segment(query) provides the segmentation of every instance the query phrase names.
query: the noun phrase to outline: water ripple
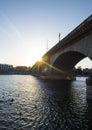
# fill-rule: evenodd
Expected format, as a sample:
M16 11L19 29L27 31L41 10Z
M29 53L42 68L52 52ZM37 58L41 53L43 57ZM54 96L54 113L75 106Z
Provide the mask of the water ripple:
M4 75L0 75L0 130L89 130L89 129L92 125L92 102L88 102L86 99L86 89L85 82L83 81L75 81L70 83L58 82L47 82L41 81L32 76L22 75Z

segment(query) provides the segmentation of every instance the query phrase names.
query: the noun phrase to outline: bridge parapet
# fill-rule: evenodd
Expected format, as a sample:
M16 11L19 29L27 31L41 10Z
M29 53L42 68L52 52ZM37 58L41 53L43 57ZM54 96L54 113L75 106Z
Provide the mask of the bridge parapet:
M85 37L83 36L90 34L88 33L92 32L92 15L91 15L85 20L77 27L64 38L52 48L44 55L43 54L43 59L46 55L50 55L54 53L58 50L69 45L68 44L70 45L71 42L73 44L74 41L82 39L82 37Z

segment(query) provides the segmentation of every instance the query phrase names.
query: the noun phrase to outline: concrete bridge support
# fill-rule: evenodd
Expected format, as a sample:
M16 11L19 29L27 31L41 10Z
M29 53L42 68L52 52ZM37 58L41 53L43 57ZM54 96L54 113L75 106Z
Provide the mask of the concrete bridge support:
M87 99L91 99L92 101L92 78L90 76L87 80L86 78L86 87L87 95Z

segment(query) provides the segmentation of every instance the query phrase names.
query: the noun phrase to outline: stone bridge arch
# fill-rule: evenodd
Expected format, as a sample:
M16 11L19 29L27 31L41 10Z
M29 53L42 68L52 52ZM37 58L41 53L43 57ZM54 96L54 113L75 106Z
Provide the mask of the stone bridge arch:
M52 66L56 67L54 68L58 68L58 69L63 71L67 73L71 71L72 69L73 71L74 66L81 60L86 57L84 54L78 52L72 51L68 51L70 52L65 52L57 57L57 59L53 62Z
M77 63L86 57L87 57L92 60L92 32L91 34L81 38L81 39L77 41L77 40L74 42L69 44L69 46L67 45L64 49L62 46L62 49L58 51L51 56L50 64L56 68L58 68L58 69L63 71L67 73L70 72ZM52 70L54 71L51 67L50 74Z
M40 75L44 75L49 78L53 78L53 74L55 76L64 77L64 79L67 75L71 74L70 75L72 74L70 73L74 66L81 60L86 57L90 58L92 61L92 15L91 15L83 22L70 33L64 38L60 41L52 48L45 54L43 55L41 64L38 63L33 66L32 70L35 74L35 71L40 77Z

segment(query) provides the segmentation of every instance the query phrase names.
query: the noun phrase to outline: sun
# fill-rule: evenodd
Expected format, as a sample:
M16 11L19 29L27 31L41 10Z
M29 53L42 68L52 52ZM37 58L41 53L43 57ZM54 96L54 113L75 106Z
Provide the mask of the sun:
M43 59L41 59L44 53L42 52L44 51L39 50L41 51L36 50L38 51L31 52L27 54L26 63L27 66L33 66L37 61L41 61Z

